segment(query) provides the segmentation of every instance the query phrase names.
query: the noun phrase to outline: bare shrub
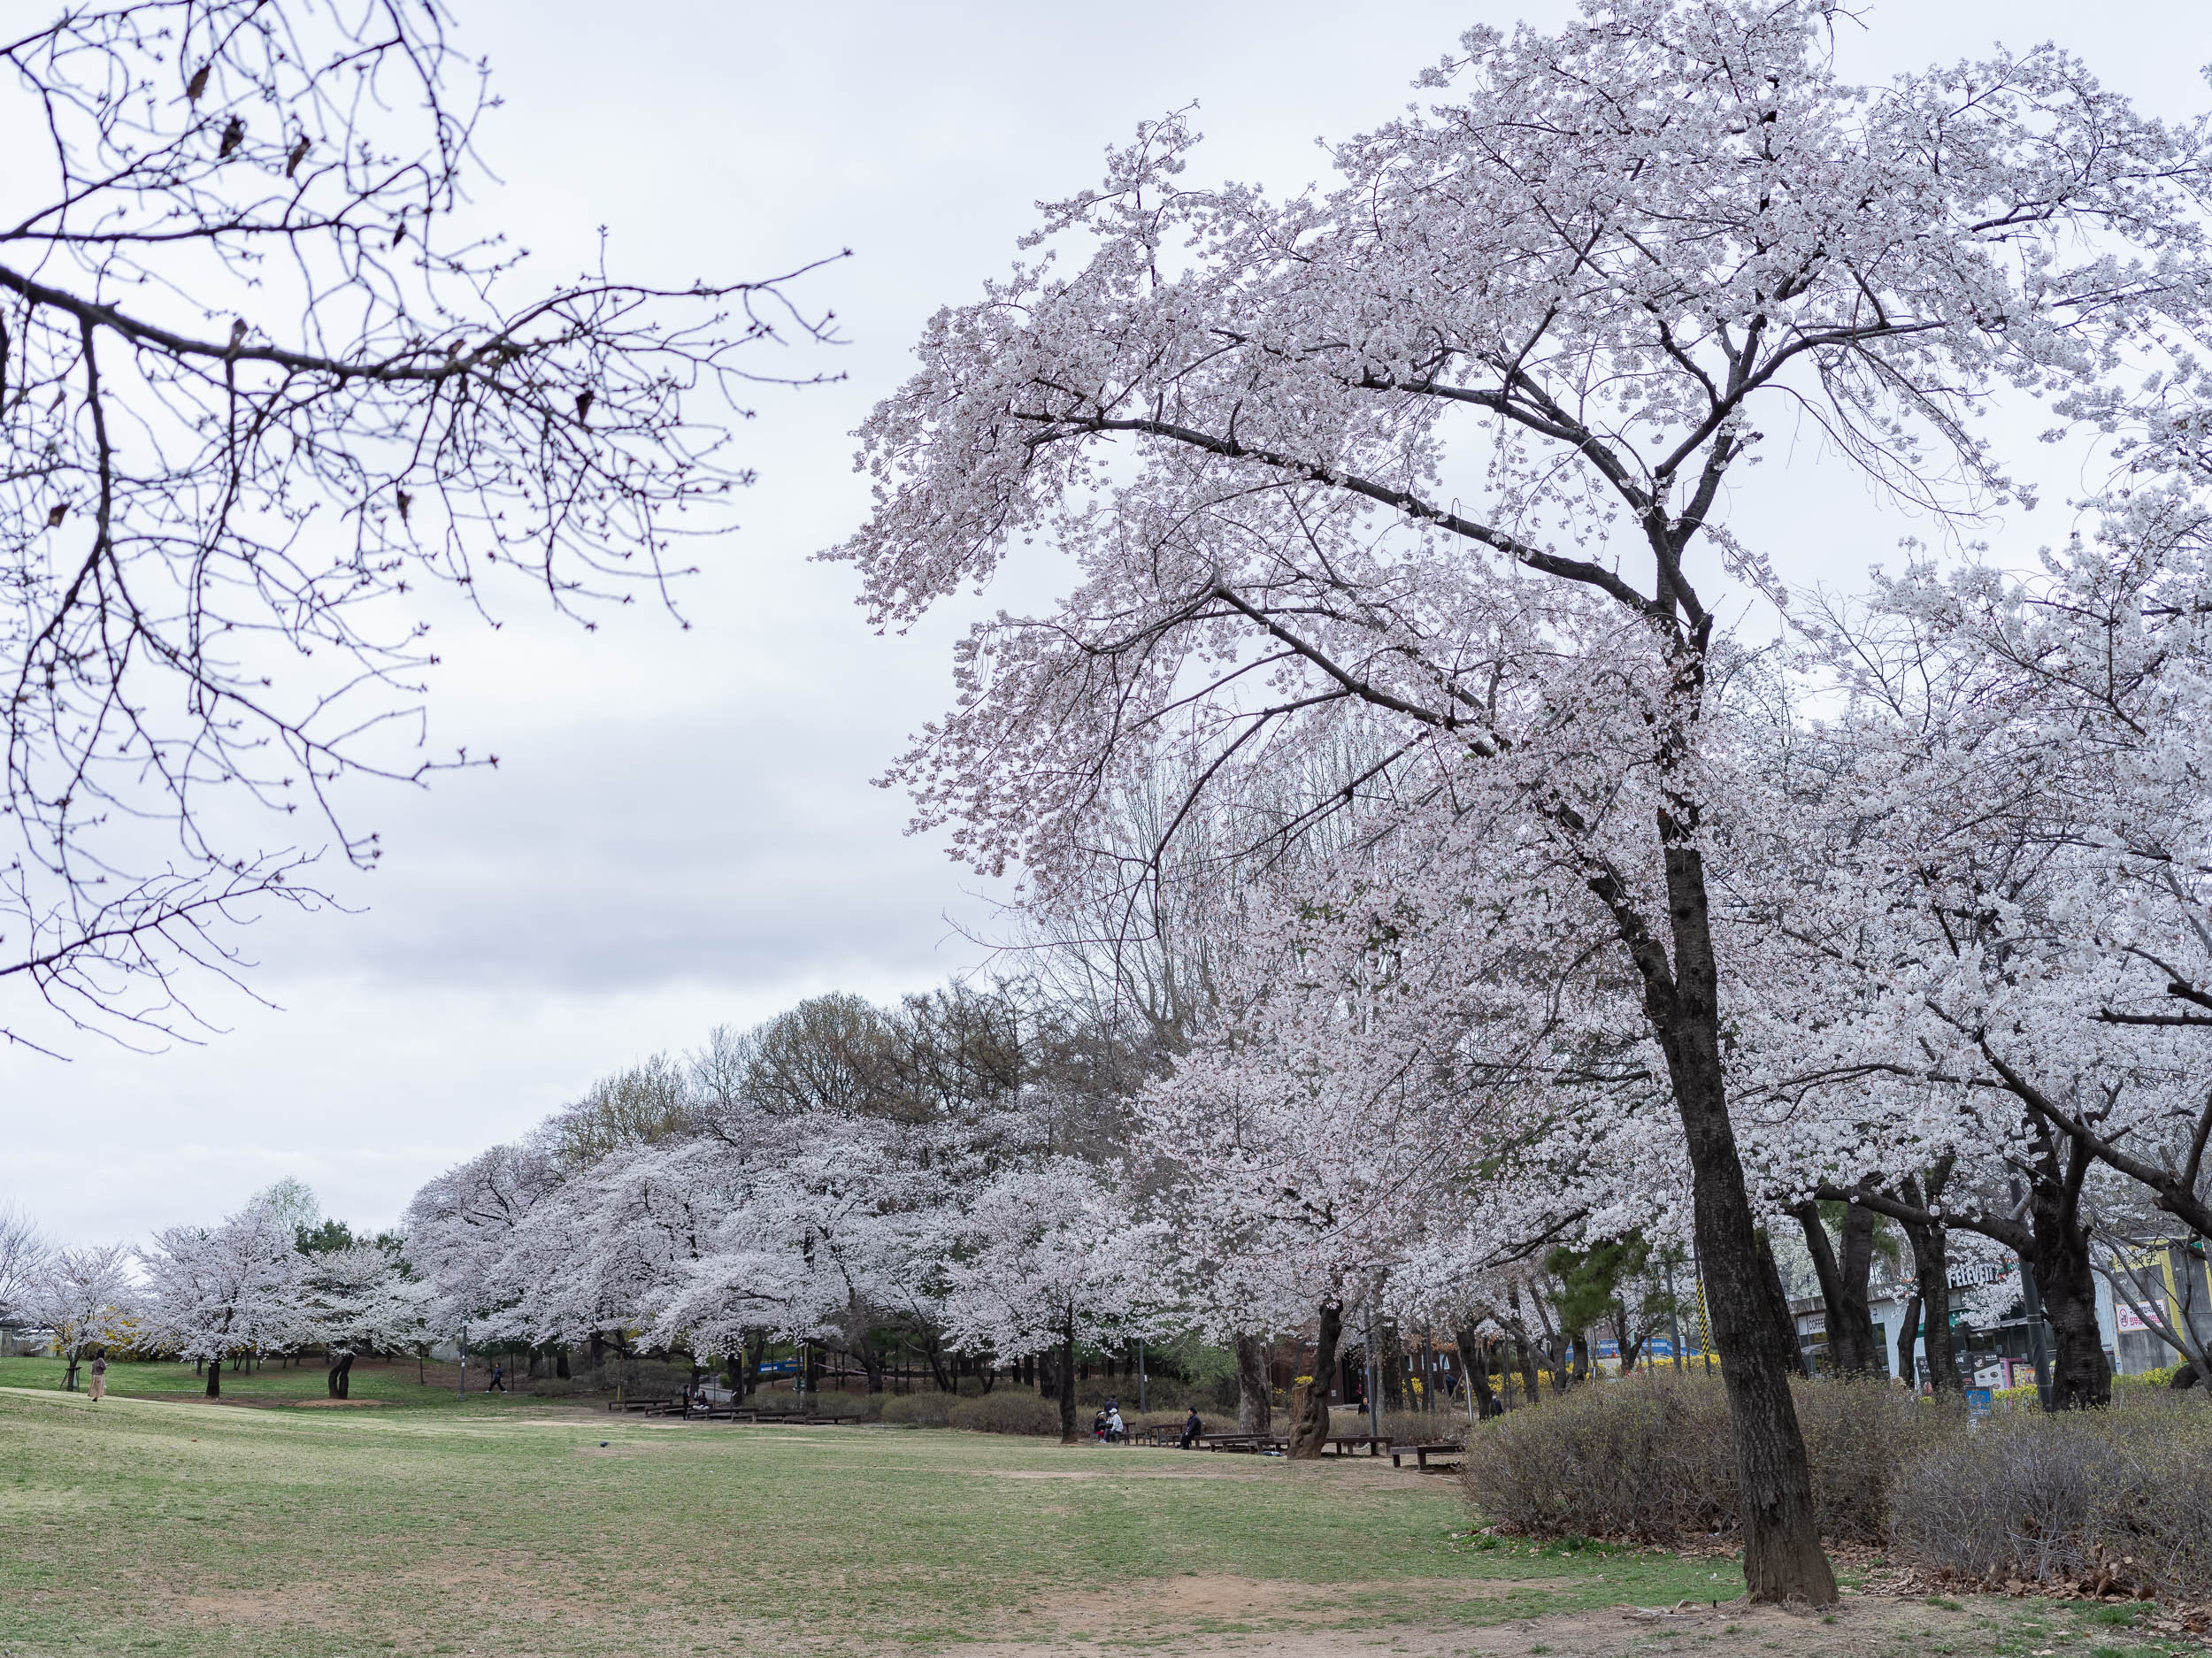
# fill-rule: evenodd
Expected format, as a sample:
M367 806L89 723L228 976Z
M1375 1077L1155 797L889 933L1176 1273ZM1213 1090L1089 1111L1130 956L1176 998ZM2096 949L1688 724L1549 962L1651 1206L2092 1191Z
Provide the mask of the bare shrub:
M1976 1582L2019 1582L2186 1600L2212 1599L2212 1508L2204 1497L2212 1482L2212 1408L2187 1397L2139 1393L2112 1410L2092 1413L2005 1413L1924 1452L1894 1483L1892 1544L1900 1555Z
M1025 1390L995 1390L990 1394L954 1403L949 1414L949 1426L972 1431L1058 1438L1061 1430L1058 1403Z
M885 1423L903 1426L941 1428L951 1425L951 1412L959 1401L951 1395L932 1391L883 1398L879 1419Z
M1587 1535L1672 1544L1690 1536L1736 1530L1740 1521L1725 1396L1717 1379L1651 1376L1585 1386L1566 1396L1482 1424L1470 1439L1465 1485L1471 1503L1486 1517L1509 1530L1539 1536ZM1825 1380L1799 1385L1793 1392L1807 1444L1821 1530L1831 1539L1879 1543L1885 1535L1890 1487L1903 1463L1957 1432L1962 1417L1950 1407L1919 1401L1880 1383Z

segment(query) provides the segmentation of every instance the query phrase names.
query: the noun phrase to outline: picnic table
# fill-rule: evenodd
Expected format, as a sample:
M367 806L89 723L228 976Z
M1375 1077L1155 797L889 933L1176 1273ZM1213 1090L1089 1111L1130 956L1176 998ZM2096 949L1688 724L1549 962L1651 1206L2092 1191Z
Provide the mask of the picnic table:
M1287 1450L1287 1439L1283 1436L1258 1433L1220 1433L1198 1436L1197 1445L1210 1451L1255 1454Z
M1393 1445L1390 1452L1394 1467L1402 1466L1402 1457L1409 1455L1415 1457L1417 1471L1429 1471L1431 1458L1437 1459L1440 1472L1445 1462L1463 1462L1466 1454L1464 1446L1455 1441L1440 1441L1420 1444Z

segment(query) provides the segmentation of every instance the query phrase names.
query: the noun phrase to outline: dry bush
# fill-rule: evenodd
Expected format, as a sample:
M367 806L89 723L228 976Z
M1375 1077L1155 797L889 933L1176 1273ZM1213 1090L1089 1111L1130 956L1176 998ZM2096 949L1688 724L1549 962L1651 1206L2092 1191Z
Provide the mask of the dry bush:
M989 1432L1057 1437L1061 1430L1058 1403L1027 1390L997 1390L978 1398L958 1401L949 1412L949 1425L961 1429Z
M950 1425L951 1412L960 1401L955 1396L933 1391L887 1397L882 1400L879 1419L885 1423L905 1426L940 1428Z
M1380 1431L1387 1435L1394 1445L1466 1440L1470 1424L1463 1409L1442 1409L1433 1412L1411 1409L1384 1410Z
M1900 1555L1976 1582L2024 1582L2199 1601L2212 1595L2212 1406L2190 1397L2138 1393L2115 1409L2093 1413L2005 1413L1924 1452L1894 1483L1892 1544Z
M1668 1544L1695 1535L1735 1530L1740 1521L1725 1393L1716 1378L1651 1375L1582 1387L1566 1396L1487 1422L1471 1438L1465 1482L1471 1501L1486 1517L1509 1530L1533 1535L1586 1535ZM1954 1406L1920 1401L1882 1383L1826 1379L1793 1389L1807 1443L1823 1535L1832 1539L1879 1543L1885 1536L1890 1485L1904 1463L1959 1432L1964 1418Z

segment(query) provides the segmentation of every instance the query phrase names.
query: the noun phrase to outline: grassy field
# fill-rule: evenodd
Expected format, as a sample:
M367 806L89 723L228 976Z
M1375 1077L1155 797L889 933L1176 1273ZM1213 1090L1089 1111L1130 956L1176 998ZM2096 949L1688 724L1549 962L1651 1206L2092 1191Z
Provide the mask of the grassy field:
M465 1406L457 1390L458 1366L433 1362L422 1367L407 1363L357 1362L349 1388L353 1401L372 1401L375 1409L426 1409L496 1408L528 1398L499 1394L478 1398L488 1371L472 1361L468 1376L470 1393ZM265 1406L326 1399L326 1374L319 1361L295 1367L271 1366L244 1376L227 1368L220 1379L225 1402ZM147 1398L180 1402L204 1398L205 1381L190 1365L167 1362L121 1362L111 1366L107 1378L110 1393L117 1397ZM60 1360L42 1357L0 1357L0 1387L58 1391L65 1371ZM88 1381L88 1371L80 1368L80 1389Z
M819 1429L661 1424L523 1400L331 1410L213 1405L119 1393L99 1406L53 1388L0 1390L0 1644L18 1658L67 1652L272 1654L342 1645L366 1653L549 1654L1075 1651L1420 1652L1626 1650L1683 1634L1622 1622L1618 1608L1727 1601L1741 1589L1732 1563L1623 1551L1471 1547L1455 1481L1365 1466L1292 1467L1278 1462L872 1427ZM1867 1654L2029 1653L2066 1639L2008 1608L1925 1611L1947 1640L1868 1623ZM1685 1639L1774 1648L1760 1625L1737 1619ZM122 1366L120 1381L159 1380L172 1393L176 1372ZM2139 1649L2106 1645L2097 1658L2139 1658ZM251 1378L315 1383L314 1370ZM1846 1632L1808 1623L1817 1646Z

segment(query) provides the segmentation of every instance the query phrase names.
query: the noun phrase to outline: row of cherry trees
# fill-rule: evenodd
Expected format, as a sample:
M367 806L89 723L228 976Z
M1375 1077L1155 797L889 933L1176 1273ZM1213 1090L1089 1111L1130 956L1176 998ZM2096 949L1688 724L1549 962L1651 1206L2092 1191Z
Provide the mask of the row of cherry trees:
M1048 1354L1066 1434L1074 1437L1076 1354L1178 1328L1173 1266L1155 1220L1141 1219L1110 1153L1156 1040L1149 1030L1105 1030L1010 993L956 989L912 1000L888 1015L853 997L818 997L744 1034L722 1030L686 1062L657 1059L602 1083L518 1143L496 1147L425 1186L406 1214L406 1259L479 1339L618 1354L670 1350L755 1370L766 1340L824 1343L855 1357L878 1391L893 1343L920 1352L948 1388L956 1354L1003 1362Z
M342 1224L304 1225L294 1198L305 1189L286 1181L213 1225L179 1225L158 1230L148 1246L50 1247L22 1216L0 1216L0 1314L15 1325L45 1332L67 1364L64 1386L73 1388L86 1355L115 1350L191 1361L204 1372L207 1396L219 1397L223 1366L312 1350L326 1360L330 1397L347 1398L353 1361L365 1352L421 1352L447 1332L450 1316L433 1287L410 1273L394 1237L357 1241Z

